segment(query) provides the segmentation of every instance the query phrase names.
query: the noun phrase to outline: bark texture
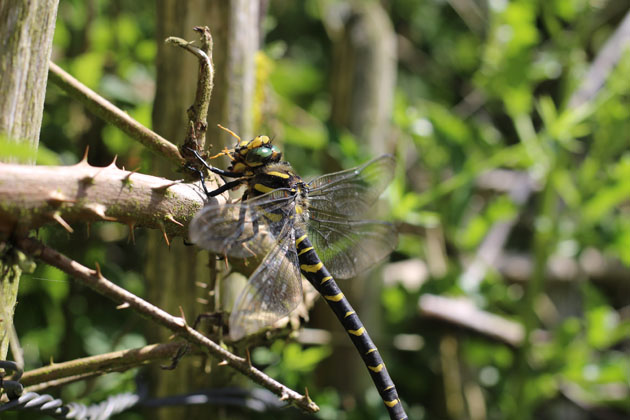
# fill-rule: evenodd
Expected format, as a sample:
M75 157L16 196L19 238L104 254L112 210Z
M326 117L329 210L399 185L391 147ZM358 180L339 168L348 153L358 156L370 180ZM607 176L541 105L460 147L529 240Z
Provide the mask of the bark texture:
M48 68L57 11L58 0L35 0L31 1L3 0L0 4L0 139L4 138L29 145L32 151L29 162L34 164L39 138L43 109ZM0 359L6 359L8 348L8 326L12 324L18 289L21 269L18 264L11 260L5 252L0 262L0 308ZM6 239L5 235L0 235L0 243Z
M0 75L0 131L10 139L28 143L35 153L38 145L48 71L48 62L50 57L57 10L58 0L38 0L34 1L4 0L0 3Z

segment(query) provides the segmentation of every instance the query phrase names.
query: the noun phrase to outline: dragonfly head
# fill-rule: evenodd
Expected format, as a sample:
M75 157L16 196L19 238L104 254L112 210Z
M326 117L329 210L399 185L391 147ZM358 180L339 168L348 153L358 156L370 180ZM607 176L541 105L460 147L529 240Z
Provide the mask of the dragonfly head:
M263 166L269 163L279 162L281 160L282 154L279 148L272 144L272 140L267 136L257 136L253 139L239 142L232 154L234 160L233 165L235 167L240 164L250 168L254 168L259 166Z

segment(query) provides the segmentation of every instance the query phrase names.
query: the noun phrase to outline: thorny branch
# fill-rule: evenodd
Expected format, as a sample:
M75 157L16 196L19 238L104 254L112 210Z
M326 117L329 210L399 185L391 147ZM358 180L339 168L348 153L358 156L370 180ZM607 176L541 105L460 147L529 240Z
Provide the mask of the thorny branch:
M308 412L315 413L320 408L306 396L299 394L255 368L251 364L247 359L239 357L231 353L189 326L183 318L173 316L168 313L109 281L102 274L98 266L96 270L92 270L33 239L24 238L17 241L18 247L27 253L69 274L90 288L118 303L123 303L133 310L153 321L167 328L188 341L203 348L229 366L247 376L260 385L268 389L285 400Z
M132 240L134 227L138 225L158 229L165 235L185 236L187 226L194 213L203 205L205 196L199 186L118 169L113 163L106 167L90 167L85 158L76 165L61 167L0 164L0 231L22 233L54 221L72 232L71 222L115 221L129 225Z
M73 382L77 380L112 372L120 372L152 362L171 359L181 346L181 343L170 342L150 345L139 348L124 350L77 359L61 363L55 363L25 372L20 379L20 383L26 387L25 392L38 392L51 386Z

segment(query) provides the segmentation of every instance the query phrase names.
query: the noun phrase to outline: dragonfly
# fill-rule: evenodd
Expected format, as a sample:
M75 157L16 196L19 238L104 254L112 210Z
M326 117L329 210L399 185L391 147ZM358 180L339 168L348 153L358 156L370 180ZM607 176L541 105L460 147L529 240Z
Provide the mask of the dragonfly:
M202 178L202 185L208 197L213 197L226 191L245 186L244 194L238 202L219 204L208 203L194 216L189 229L189 236L192 243L218 254L242 258L257 256L264 257L235 301L228 324L230 338L235 341L269 327L275 322L291 313L303 299L301 275L305 277L323 297L345 329L362 358L391 418L398 420L407 418L395 386L377 349L357 314L334 279L353 277L385 258L397 246L397 232L392 224L363 218L393 178L396 160L390 155L383 155L355 168L320 176L306 183L282 157L281 152L268 136L257 136L250 140L243 140L230 130L224 129L237 138L237 145L214 156L227 155L232 161L226 171L209 165L199 154L195 154L208 170L231 180L213 191L208 191Z

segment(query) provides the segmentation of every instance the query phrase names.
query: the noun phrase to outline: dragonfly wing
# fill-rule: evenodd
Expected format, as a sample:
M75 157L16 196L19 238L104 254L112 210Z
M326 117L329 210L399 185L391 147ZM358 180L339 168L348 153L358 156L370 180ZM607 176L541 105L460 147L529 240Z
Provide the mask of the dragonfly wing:
M285 191L280 189L242 203L220 204L222 205L210 204L205 206L196 214L189 226L189 236L191 241L201 247L217 253L242 258L246 258L255 255L263 255L274 245L274 239L282 229L285 219L294 207L294 197Z
M313 179L309 184L309 199L311 208L324 212L328 212L352 218L359 218L369 209L393 178L395 166L395 158L390 155L382 155L358 167L351 169L329 174Z
M334 277L339 278L350 278L378 263L396 248L397 242L397 232L393 225L385 222L373 221L355 221L332 218L328 215L321 215L316 211L312 211L308 225L309 237L319 257Z
M295 309L302 299L301 277L292 223L286 223L276 243L250 278L248 282L236 301L229 320L231 340L237 340L247 335L255 333L261 329L269 326Z

